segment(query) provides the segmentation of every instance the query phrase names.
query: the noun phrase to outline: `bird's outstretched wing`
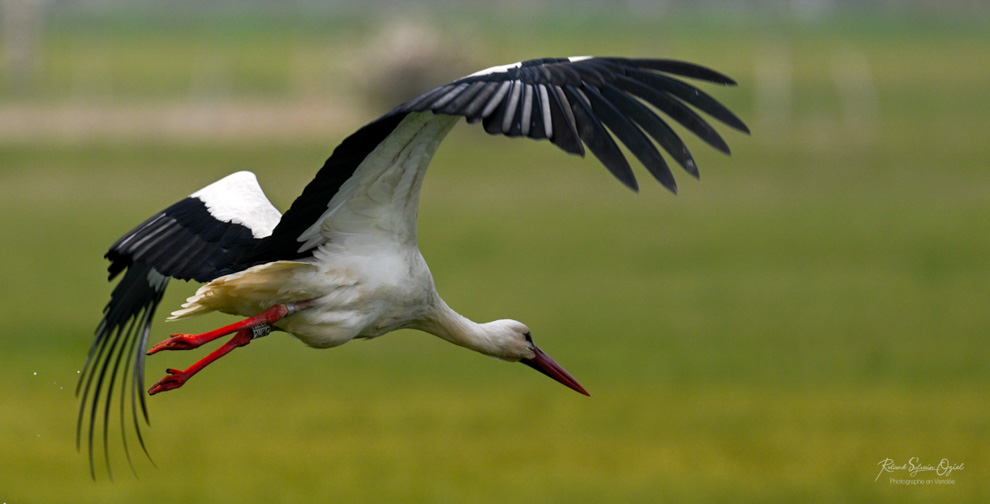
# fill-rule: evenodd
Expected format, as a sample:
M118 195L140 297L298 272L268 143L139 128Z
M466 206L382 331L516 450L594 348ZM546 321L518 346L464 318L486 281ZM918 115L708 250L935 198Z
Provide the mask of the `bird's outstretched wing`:
M362 195L340 194L355 187L353 177L381 175L375 170L356 171L390 143L397 143L399 134L408 135L409 115L432 114L434 122L444 120L444 116L464 116L469 123L480 121L488 133L548 140L566 152L583 155L586 147L624 184L635 190L638 186L631 167L614 139L620 140L662 185L676 192L676 182L657 145L689 173L697 177L698 169L687 147L657 111L674 120L718 150L728 153L730 148L713 127L693 109L703 112L733 128L748 133L745 123L714 98L676 76L733 86L733 79L708 68L677 60L574 57L540 59L489 68L447 84L405 103L351 135L339 145L310 184L288 210L272 235L241 259L251 262L300 259L310 256L336 223L339 200ZM422 171L430 161L427 155L418 165L409 164ZM439 142L448 131L438 127L435 142ZM380 154L374 162L391 159ZM415 223L406 223L414 231Z
M110 281L124 272L105 308L76 390L81 399L77 428L77 447L81 448L85 425L91 473L95 480L94 443L98 426L102 424L104 456L110 474L108 433L112 407L116 400L125 454L130 462L126 424L132 423L139 445L145 448L141 434L139 416L148 421L144 398L144 361L147 341L153 316L162 298L170 277L186 280L206 281L237 270L237 257L270 234L281 215L268 201L250 172L238 172L225 178L168 207L124 235L113 244L107 253ZM126 418L128 408L131 419Z
M481 121L487 133L549 140L566 152L583 155L585 146L623 183L634 190L639 187L629 165L611 135L616 136L665 187L676 193L676 183L661 154L647 136L651 137L689 173L698 177L698 170L687 148L675 133L646 103L667 115L717 149L728 154L729 147L717 132L686 103L739 130L749 132L739 118L713 98L695 87L672 76L677 75L724 85L736 85L729 77L701 66L676 60L573 57L533 60L487 69L440 87L397 108L401 112L425 111L466 117L469 123Z

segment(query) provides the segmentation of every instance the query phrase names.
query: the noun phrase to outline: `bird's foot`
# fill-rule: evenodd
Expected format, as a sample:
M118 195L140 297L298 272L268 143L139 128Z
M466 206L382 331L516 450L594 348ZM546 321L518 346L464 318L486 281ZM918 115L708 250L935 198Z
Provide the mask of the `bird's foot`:
M189 375L184 371L171 368L166 369L167 375L152 386L148 392L151 395L181 387L188 379L192 375Z
M197 348L209 340L203 341L202 335L180 334L172 334L171 337L154 345L151 349L147 351L147 355L151 355L162 350L187 350Z

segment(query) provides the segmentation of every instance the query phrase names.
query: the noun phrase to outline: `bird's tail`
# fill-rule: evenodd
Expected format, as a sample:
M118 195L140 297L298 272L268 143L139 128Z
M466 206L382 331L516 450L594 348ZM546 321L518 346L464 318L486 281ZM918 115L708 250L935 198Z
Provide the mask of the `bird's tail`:
M209 307L204 301L208 295L204 287L200 287L194 295L187 298L186 302L181 305L181 309L173 311L166 320L168 322L180 320L197 316L214 311L216 308Z
M200 287L195 294L187 299L180 309L173 312L167 320L172 321L184 319L215 311L249 316L270 307L285 297L287 292L292 292L296 284L293 280L295 272L300 268L316 268L312 264L290 261L277 261L272 263L255 266L242 271L218 278ZM291 297L307 298L305 295Z

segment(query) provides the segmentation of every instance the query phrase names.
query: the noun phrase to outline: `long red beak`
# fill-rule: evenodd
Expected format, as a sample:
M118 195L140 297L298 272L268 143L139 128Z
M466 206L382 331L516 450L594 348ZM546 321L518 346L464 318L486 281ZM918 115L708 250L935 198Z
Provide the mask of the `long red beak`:
M531 359L522 359L520 362L546 375L560 383L586 396L590 396L589 392L558 364L544 352L534 345L533 349L536 355Z

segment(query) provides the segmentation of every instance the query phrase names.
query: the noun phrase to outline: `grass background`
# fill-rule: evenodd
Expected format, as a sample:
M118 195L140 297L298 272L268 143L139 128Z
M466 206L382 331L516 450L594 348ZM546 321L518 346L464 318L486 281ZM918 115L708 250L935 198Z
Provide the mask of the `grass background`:
M0 177L0 212L3 216L0 355L0 502L37 502L796 502L986 502L990 495L990 342L990 198L988 99L990 22L983 16L838 14L807 22L780 15L605 9L590 5L567 14L539 8L495 12L476 7L375 16L359 11L309 12L59 11L47 18L33 87L0 89ZM551 55L594 54L662 56L701 62L737 78L739 88L706 88L751 124L751 138L722 129L735 153L728 159L691 140L704 180L679 175L680 195L669 196L640 169L641 194L629 193L592 160L568 156L545 144L489 137L477 128L459 127L439 151L425 185L420 220L420 244L446 302L474 320L515 317L532 327L536 340L594 394L586 399L520 366L501 364L412 331L316 352L284 335L262 339L228 356L180 391L151 398L152 427L144 431L157 467L137 458L135 479L116 451L115 482L93 481L74 445L75 381L108 293L102 252L122 232L181 197L234 170L254 170L274 203L284 210L343 136L388 108L361 92L363 77L382 70L376 48L402 16L440 32L438 53L465 65L434 83L493 64ZM903 486L877 477L879 460L965 463L952 485ZM866 106L850 111L836 80L849 60L867 62ZM155 324L151 339L212 328L231 319L217 315L173 325ZM148 363L149 384L167 367L185 367L204 352L156 354ZM219 115L255 110L228 135L191 111L201 108ZM788 64L790 100L761 93ZM159 318L195 288L174 282ZM154 119L178 109L180 126L170 130Z

